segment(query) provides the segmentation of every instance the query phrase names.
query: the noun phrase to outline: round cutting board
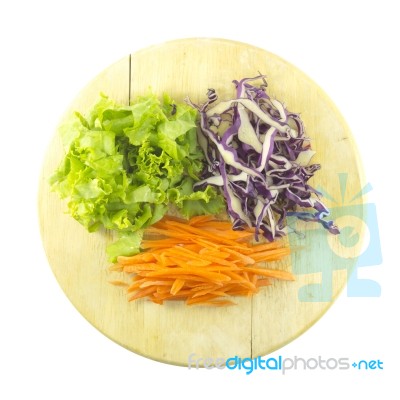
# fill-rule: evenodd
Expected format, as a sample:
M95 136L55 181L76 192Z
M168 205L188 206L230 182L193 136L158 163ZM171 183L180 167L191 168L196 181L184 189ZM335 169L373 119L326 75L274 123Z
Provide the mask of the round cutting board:
M131 351L159 361L187 366L189 354L195 353L194 359L205 358L254 357L266 355L295 339L312 325L323 315L346 284L348 273L355 266L360 245L346 244L343 237L330 235L314 223L292 222L291 228L296 232L289 235L289 242L294 249L293 255L278 267L294 271L296 282L275 282L272 286L265 288L252 298L236 298L237 305L225 308L191 307L177 301L160 306L144 300L129 303L123 289L110 285L109 281L118 278L109 271L105 250L112 237L108 232L89 233L66 213L67 207L49 188L48 180L62 159L63 149L56 133L45 158L39 192L39 209L42 238L50 265L62 289L79 312L102 333ZM339 216L341 228L350 224L362 237L362 212L347 219L345 204L348 194L360 193L362 188L359 158L348 127L332 101L313 81L291 64L264 50L241 43L216 39L189 39L165 43L137 52L112 65L87 85L72 103L66 115L75 110L85 113L97 100L101 91L117 101L128 104L135 96L147 93L150 87L156 94L168 93L179 103L188 95L194 102L204 101L207 88L215 88L221 101L234 95L233 79L256 76L260 72L267 75L269 94L285 103L289 110L300 113L316 154L313 161L321 164L322 168L311 181L312 186L321 188L327 195L325 203L334 210L333 215Z

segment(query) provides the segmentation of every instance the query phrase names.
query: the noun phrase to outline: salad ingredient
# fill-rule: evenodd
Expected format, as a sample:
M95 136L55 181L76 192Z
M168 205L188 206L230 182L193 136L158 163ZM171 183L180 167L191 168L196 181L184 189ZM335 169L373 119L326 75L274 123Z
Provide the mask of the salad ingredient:
M143 234L143 230L139 230L134 232L125 232L117 234L117 239L112 242L106 247L106 251L109 261L114 262L118 256L128 256L136 254L140 252L140 244L142 240Z
M262 268L259 263L280 260L291 252L281 241L253 245L249 242L254 234L253 230L233 231L231 222L218 220L211 216L192 217L189 221L170 217L165 217L154 225L146 229L145 234L149 236L158 235L155 239L145 238L140 245L144 251L129 257L120 256L115 264L111 266L111 271L117 271L133 276L130 283L119 280L110 282L118 286L126 286L130 301L146 297L155 303L160 304L167 300L185 300L188 305L197 304L219 306L232 305L231 296L250 296L258 292L260 287L271 285L272 279L287 280L294 280L293 274L282 270Z
M126 234L108 251L112 258L119 254L132 254L136 251L128 246L133 233L160 220L164 215L170 205L175 206L184 217L207 213L218 213L224 206L223 199L212 186L205 186L194 191L193 186L204 167L204 157L196 139L196 119L197 111L185 104L175 104L171 98L165 95L161 102L154 94L137 98L130 106L119 104L103 95L86 117L77 112L60 130L62 141L66 154L61 164L50 180L53 189L63 198L68 199L69 213L86 228L92 232L102 227ZM135 240L141 240L138 235Z
M200 112L200 127L198 131L198 140L205 154L208 166L201 181L195 183L195 188L204 188L210 185L219 188L224 195L227 205L227 211L233 223L234 229L242 229L246 226L255 228L255 237L257 241L260 235L271 241L284 235L286 217L292 215L306 221L315 221L320 223L334 235L340 232L332 221L324 219L330 213L319 198L320 194L308 184L309 180L320 167L319 163L308 165L315 152L311 150L309 140L305 135L305 129L299 114L288 111L283 103L270 97L266 92L266 83L264 74L253 78L246 78L239 81L233 81L236 87L236 97L211 106L219 98L213 89L209 89L206 103L197 105L186 99L187 103ZM259 85L252 84L258 80L263 82ZM299 207L307 209L298 211Z

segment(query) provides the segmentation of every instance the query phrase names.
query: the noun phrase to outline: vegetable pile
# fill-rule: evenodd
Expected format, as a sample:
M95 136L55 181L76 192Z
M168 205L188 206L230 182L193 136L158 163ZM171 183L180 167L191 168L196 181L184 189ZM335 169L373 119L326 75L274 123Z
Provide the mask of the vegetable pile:
M126 286L131 301L146 297L154 303L161 304L167 300L185 300L187 305L204 305L223 306L236 304L230 300L230 296L251 296L259 291L260 287L271 285L272 279L287 280L294 280L292 273L275 269L261 268L258 263L280 260L289 254L289 249L279 242L251 245L250 241L254 235L254 231L233 231L230 222L217 220L210 216L199 216L187 220L165 217L154 225L146 229L146 235L157 235L157 239L146 239L141 242L142 253L129 257L120 256L117 263L112 266L110 270L122 272L131 280L127 282L118 280L110 283L120 286Z
M258 264L279 260L289 254L289 249L276 240L285 234L286 217L293 215L303 220L320 222L331 234L340 233L333 222L324 218L330 213L308 182L321 165L310 163L313 153L300 116L287 110L283 104L267 95L265 75L235 81L236 97L215 104L219 96L210 88L205 103L196 105L188 98L184 104L177 104L165 94L162 101L152 94L138 98L129 106L116 103L104 95L86 116L77 113L60 131L66 155L51 179L52 189L67 199L70 214L90 232L105 228L117 233L118 239L106 248L110 259L114 263L111 269L123 273L130 281L113 281L117 285L127 286L131 301L145 297L160 305L166 300L185 299L186 304L231 305L230 296L255 294L260 287L270 285L272 279L293 280L293 276L285 271L263 268ZM214 216L225 210L230 221L215 220ZM185 220L166 216L173 208ZM251 244L253 239L262 243Z
M254 78L247 78L234 82L236 86L236 97L211 106L219 98L213 89L209 89L207 101L201 105L193 104L189 98L185 101L200 112L200 128L198 132L198 140L206 157L209 166L200 182L195 183L195 189L203 189L211 185L220 188L226 200L228 213L233 223L234 229L239 229L245 226L255 227L255 235L257 240L260 234L270 241L285 234L284 230L287 216L294 215L303 220L319 222L333 234L340 233L333 222L323 219L330 213L318 197L319 193L309 185L308 181L321 166L317 164L308 165L314 153L310 147L309 140L305 135L303 124L298 114L288 111L282 103L268 96L265 90L266 86L265 76L261 75ZM308 207L312 211L296 211L297 207ZM263 83L259 87L250 83L261 79Z
M196 132L196 120L197 112L186 104L176 104L166 95L161 103L154 94L138 99L129 106L118 104L103 95L100 100L86 117L76 112L74 116L61 130L61 136L66 154L60 166L51 179L52 189L58 192L61 197L69 199L68 206L70 214L91 232L103 227L117 232L130 234L154 223L162 218L171 205L176 207L183 216L188 217L200 214L216 214L224 208L224 200L211 185L195 192L193 188L204 167L204 156L197 143ZM126 252L123 239L114 251Z

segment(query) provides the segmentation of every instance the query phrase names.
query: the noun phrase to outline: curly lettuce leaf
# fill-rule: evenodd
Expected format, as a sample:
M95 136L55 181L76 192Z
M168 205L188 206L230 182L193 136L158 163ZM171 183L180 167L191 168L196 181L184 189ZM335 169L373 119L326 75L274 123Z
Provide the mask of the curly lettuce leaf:
M224 200L211 185L203 190L193 191L193 184L198 181L205 165L204 156L197 143L196 132L197 111L185 104L176 104L166 95L161 102L154 94L137 98L130 106L119 104L103 95L87 115L75 113L59 131L66 154L60 165L50 180L53 189L63 198L68 199L69 214L90 231L95 231L102 227L126 234L138 231L156 222L164 216L170 205L174 205L186 217L208 213L216 213L224 209ZM123 246L126 240L121 238L119 246Z
M140 246L143 235L143 231L137 231L135 232L125 233L121 235L118 239L111 243L107 246L106 251L108 258L110 262L115 262L118 256L132 256L140 252Z

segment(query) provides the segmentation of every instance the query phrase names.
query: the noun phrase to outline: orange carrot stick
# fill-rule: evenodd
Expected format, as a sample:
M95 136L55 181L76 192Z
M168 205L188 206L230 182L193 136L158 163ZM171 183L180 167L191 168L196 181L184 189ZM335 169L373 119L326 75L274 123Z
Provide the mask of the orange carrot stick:
M127 287L127 292L132 294L128 301L146 298L157 304L162 304L166 301L183 300L189 305L221 306L234 304L229 298L233 296L251 296L258 292L262 287L271 285L271 279L294 280L293 275L289 272L276 269L262 268L257 265L281 259L291 253L290 249L282 242L250 244L255 229L246 229L242 231L233 231L231 223L227 221L220 221L211 216L198 216L187 221L174 217L165 217L145 231L145 238L141 244L143 252L133 256L120 256L110 270L134 275L130 284L118 280L111 282L115 285Z
M170 290L170 293L173 295L175 295L181 290L185 283L185 280L180 279L176 279L173 284Z

